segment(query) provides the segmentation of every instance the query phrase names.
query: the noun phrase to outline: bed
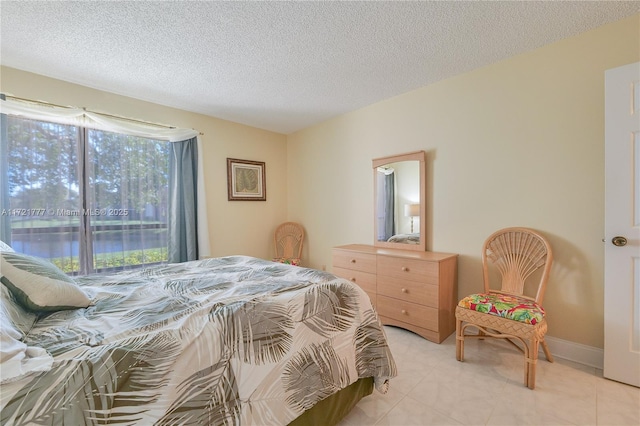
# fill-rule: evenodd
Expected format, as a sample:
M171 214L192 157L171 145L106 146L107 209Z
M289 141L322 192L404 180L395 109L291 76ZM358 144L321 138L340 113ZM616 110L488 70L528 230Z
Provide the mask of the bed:
M18 275L13 277L18 255L2 252L2 353L0 397L0 425L42 424L148 424L239 425L336 424L361 398L376 389L384 394L397 371L384 332L366 294L358 287L327 272L276 263L245 256L233 256L152 267L131 272L71 278L31 268L28 273L39 274L34 280L20 278L25 269L18 261ZM29 285L39 279L67 282L72 289L56 290L57 300L46 305ZM11 355L11 349L21 349L23 354Z
M388 242L392 242L408 244L419 244L420 242L420 234L418 233L408 233L406 234L397 234L391 237L386 241Z

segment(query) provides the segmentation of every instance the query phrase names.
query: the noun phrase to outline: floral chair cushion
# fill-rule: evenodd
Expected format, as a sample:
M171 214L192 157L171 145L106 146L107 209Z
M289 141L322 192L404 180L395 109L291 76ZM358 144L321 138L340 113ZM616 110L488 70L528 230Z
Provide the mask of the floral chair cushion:
M300 259L298 258L292 258L280 257L278 258L273 258L273 261L276 262L292 265L297 266L301 265L300 264Z
M498 293L481 293L471 295L466 297L459 302L458 306L468 309L493 315L533 325L539 323L544 317L545 313L543 307L529 299Z

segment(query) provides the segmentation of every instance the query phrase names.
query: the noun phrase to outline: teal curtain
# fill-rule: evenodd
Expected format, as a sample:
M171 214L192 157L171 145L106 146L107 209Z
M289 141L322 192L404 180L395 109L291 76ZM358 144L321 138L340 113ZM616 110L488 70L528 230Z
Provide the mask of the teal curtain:
M385 176L384 195L385 204L384 208L385 214L385 223L384 227L385 233L385 241L395 234L395 172Z
M10 208L9 199L8 164L8 137L7 118L6 114L0 114L0 214L0 240L10 245L11 243L11 216L7 213ZM0 99L5 100L5 94L0 94Z
M395 234L395 184L395 172L391 169L384 172L378 171L377 176L376 212L377 216L377 241L386 241Z
M198 259L197 224L197 165L198 161L197 150L197 139L195 137L184 141L171 143L169 163L169 179L168 262L175 263L189 261Z

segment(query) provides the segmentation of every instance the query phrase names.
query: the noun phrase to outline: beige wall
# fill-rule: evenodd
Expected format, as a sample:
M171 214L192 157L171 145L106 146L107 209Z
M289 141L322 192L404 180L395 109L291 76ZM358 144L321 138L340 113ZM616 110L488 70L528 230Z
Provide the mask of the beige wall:
M640 14L624 20L539 49L340 116L288 136L288 218L302 221L308 234L306 255L312 267L331 266L331 247L344 243L373 243L373 185L371 158L418 150L427 151L427 250L459 253L459 297L481 289L480 248L485 238L500 227L525 226L538 229L548 236L555 251L555 264L547 292L545 307L549 316L549 335L594 347L603 348L604 116L604 70L640 60Z
M216 256L243 254L264 258L272 257L272 236L276 226L286 220L286 190L287 186L286 157L286 136L198 114L166 107L73 84L2 66L0 70L0 88L2 92L25 98L41 100L57 104L84 107L91 110L181 127L196 129L205 134L199 138L202 144L211 254ZM267 202L227 201L226 157L262 161L266 163Z

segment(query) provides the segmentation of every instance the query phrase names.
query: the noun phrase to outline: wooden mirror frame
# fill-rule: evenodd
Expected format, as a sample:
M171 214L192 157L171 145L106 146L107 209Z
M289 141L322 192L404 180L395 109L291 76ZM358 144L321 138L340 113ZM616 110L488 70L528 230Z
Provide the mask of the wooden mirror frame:
M426 251L426 217L425 213L426 209L426 183L425 179L426 175L426 155L425 151L418 151L397 155L378 158L372 160L373 166L374 190L374 246L407 250L422 251ZM381 241L378 241L377 232L377 194L378 190L377 185L377 168L387 164L399 162L402 161L418 161L420 172L420 213L419 217L420 235L420 240L418 244L411 244Z

